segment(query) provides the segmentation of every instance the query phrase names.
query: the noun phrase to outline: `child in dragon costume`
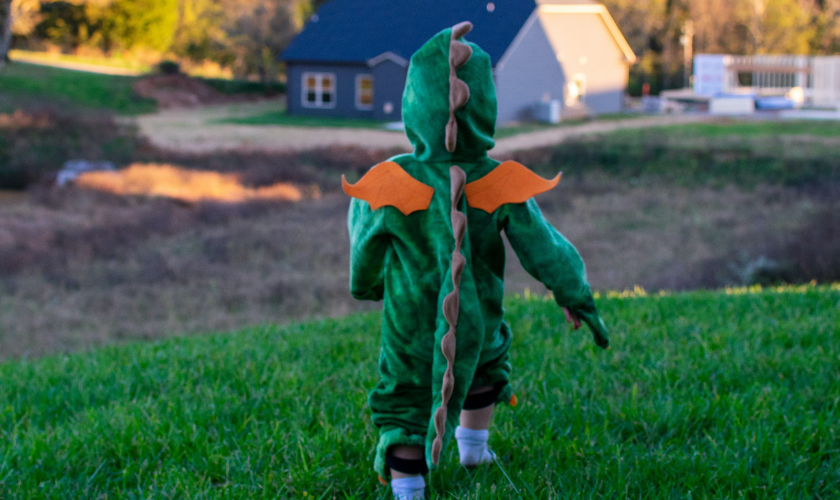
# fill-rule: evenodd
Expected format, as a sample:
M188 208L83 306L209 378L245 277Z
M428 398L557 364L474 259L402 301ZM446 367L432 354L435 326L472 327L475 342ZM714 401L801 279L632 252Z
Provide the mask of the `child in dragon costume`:
M556 301L577 328L582 320L590 327L599 346L608 347L607 331L596 310L582 260L575 248L545 220L532 196L556 187L560 176L546 181L515 161L501 163L486 156L494 144L496 100L489 56L474 44L460 40L473 27L467 21L437 34L411 57L403 100L403 120L415 153L397 156L370 169L355 186L343 181L344 191L352 197L348 220L351 244L350 285L352 295L359 300L384 300L379 368L381 380L368 397L375 425L381 430L374 467L381 477L390 477L396 498L423 498L424 485L422 474L439 463L441 453L454 433L463 465L475 465L494 460L486 446L490 413L497 402L514 402L510 382L509 351L512 331L503 320L505 250L501 232L505 233L525 269L552 291Z

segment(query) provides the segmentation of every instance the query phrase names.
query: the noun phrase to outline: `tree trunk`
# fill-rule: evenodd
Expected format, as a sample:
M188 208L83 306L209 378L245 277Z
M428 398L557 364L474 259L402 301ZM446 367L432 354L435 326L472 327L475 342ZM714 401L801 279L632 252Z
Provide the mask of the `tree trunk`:
M0 69L8 61L8 52L10 48L12 36L12 25L13 21L12 16L12 0L0 0Z

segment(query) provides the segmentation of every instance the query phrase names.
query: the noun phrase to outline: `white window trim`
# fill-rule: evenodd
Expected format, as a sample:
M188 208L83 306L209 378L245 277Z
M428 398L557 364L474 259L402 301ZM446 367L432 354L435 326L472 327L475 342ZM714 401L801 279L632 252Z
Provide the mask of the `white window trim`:
M335 73L319 72L303 72L301 80L301 89L302 87L301 98L302 106L306 108L331 109L335 108L337 99L337 81ZM326 104L322 101L324 93L322 87L322 83L325 78L330 78L332 82L331 102ZM316 91L316 103L310 103L307 99L308 92L307 83L307 78L315 78L316 82L315 93Z
M374 110L374 101L373 103L374 93L373 84L374 76L371 74L358 74L356 77L356 109L361 110ZM372 100L370 104L362 104L361 99L362 95L361 82L365 78L369 78L371 81L371 87L370 91Z

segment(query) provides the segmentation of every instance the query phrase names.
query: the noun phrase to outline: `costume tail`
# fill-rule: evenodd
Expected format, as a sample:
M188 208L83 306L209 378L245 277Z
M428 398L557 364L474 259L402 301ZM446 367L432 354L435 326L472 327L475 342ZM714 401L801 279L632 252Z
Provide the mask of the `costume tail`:
M438 465L443 444L449 402L455 385L453 370L456 352L456 340L455 335L459 312L460 302L459 296L461 278L466 262L461 250L466 231L467 219L466 215L458 210L458 203L463 195L466 182L466 174L459 166L451 166L450 171L451 222L455 243L450 270L454 289L443 300L443 313L449 328L441 342L441 349L447 362L447 367L443 378L441 392L442 401L434 416L434 423L436 435L432 445L432 464ZM465 64L472 55L472 49L466 44L458 40L472 29L472 23L464 22L453 27L451 32L449 62L450 69L449 80L450 87L449 104L450 117L446 127L446 147L449 152L454 152L457 144L457 125L455 111L465 105L470 94L468 85L457 77L456 70Z
M447 368L444 375L441 392L442 402L434 416L434 422L436 434L432 447L432 456L433 466L438 464L443 444L447 414L447 406L453 391L455 382L453 372L456 350L456 340L455 335L459 312L460 302L459 298L461 277L467 260L460 251L466 231L467 220L466 215L457 209L458 202L463 194L466 178L465 172L457 166L452 166L450 170L451 186L451 220L455 242L455 247L452 255L451 274L454 289L443 300L443 314L449 326L449 330L441 340L441 349L447 362Z

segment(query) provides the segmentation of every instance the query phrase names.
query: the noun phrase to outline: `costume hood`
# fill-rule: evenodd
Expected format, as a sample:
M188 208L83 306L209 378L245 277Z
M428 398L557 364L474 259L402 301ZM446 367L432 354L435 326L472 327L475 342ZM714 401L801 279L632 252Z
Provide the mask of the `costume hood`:
M495 131L497 104L491 64L489 55L476 45L465 41L457 41L473 27L470 23L462 23L452 28L445 29L424 44L411 58L403 97L402 110L407 135L415 150L414 155L418 160L426 162L475 162L487 156L487 151L494 146L493 136Z

